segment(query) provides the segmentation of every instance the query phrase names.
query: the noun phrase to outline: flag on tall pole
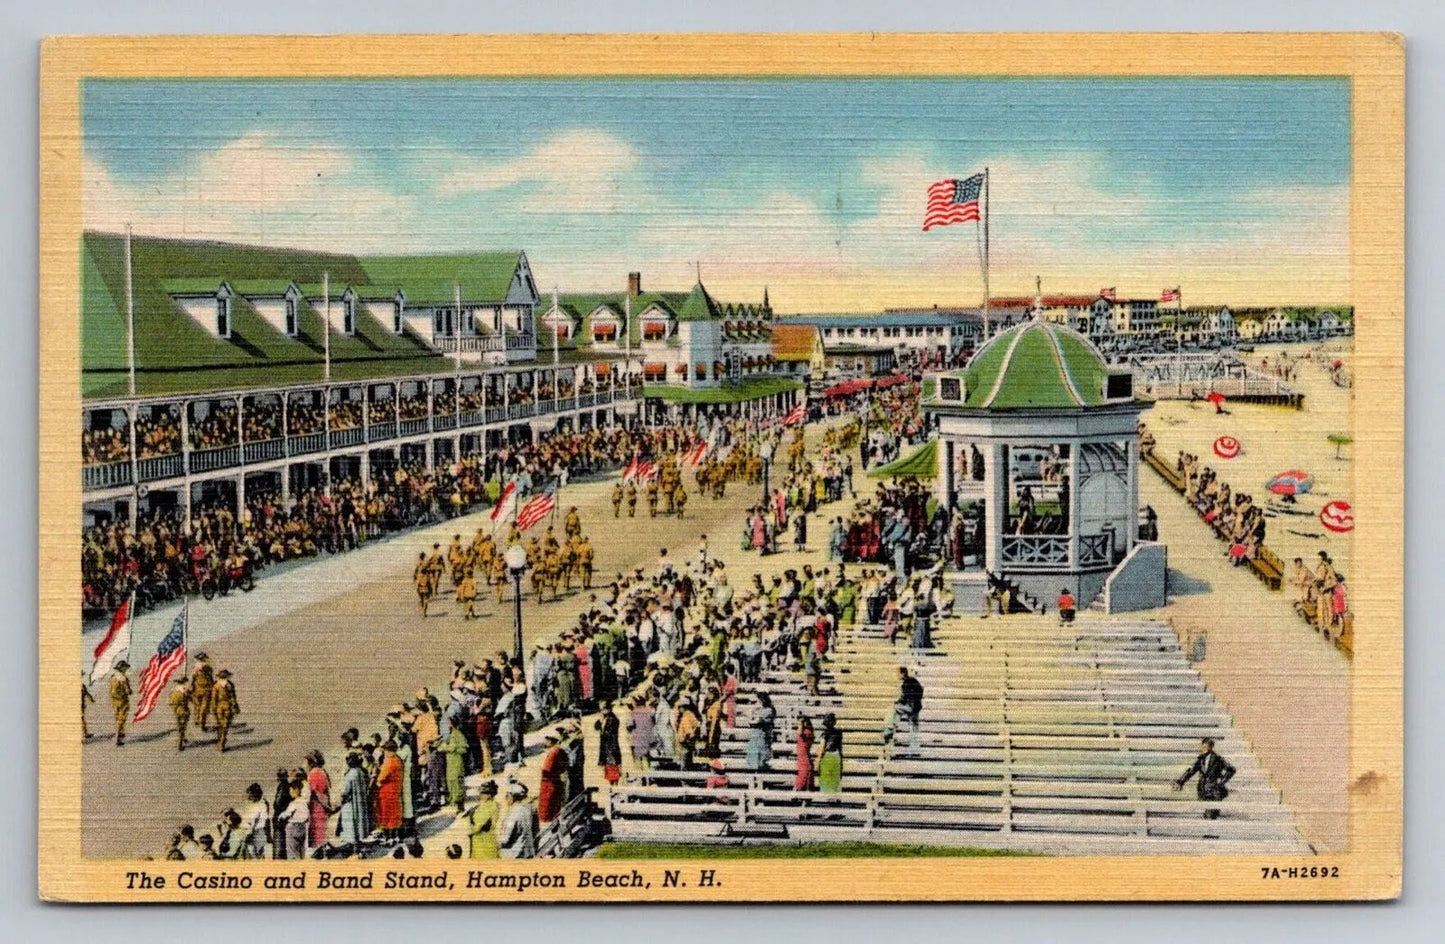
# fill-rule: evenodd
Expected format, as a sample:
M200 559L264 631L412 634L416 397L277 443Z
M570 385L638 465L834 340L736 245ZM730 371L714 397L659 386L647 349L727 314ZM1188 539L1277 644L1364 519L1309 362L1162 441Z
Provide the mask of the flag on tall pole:
M1162 290L1160 299L1161 303L1178 302L1181 300L1181 291L1179 287Z
M116 663L127 656L130 645L135 603L133 594L117 608L106 634L94 651L94 659L90 677L91 684L98 681L113 669Z
M988 259L988 168L967 178L951 178L935 182L928 189L922 230L926 232L935 227L967 222L981 223L978 234L978 251L983 287L983 333L986 340L990 332Z
M1116 291L1115 287L1106 287L1100 289L1099 292L1100 297L1110 301L1116 301Z
M139 694L134 721L139 722L149 715L171 675L187 662L188 600L166 635L159 644L140 677L138 687Z
M800 403L792 409L789 413L785 415L782 422L784 426L794 425L803 423L806 417L806 410L805 405Z

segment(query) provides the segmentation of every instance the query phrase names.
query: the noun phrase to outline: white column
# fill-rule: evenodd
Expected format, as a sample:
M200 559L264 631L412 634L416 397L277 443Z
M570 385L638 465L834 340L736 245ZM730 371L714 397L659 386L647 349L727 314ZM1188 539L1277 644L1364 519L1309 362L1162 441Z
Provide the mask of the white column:
M1082 443L1076 441L1070 444L1069 477L1069 514L1068 527L1070 535L1070 561L1077 568L1080 558L1081 533L1079 492L1080 494L1079 456Z
M1127 490L1130 516L1125 527L1124 548L1126 555L1137 541L1138 531L1139 491L1138 474L1139 451L1137 437L1131 437L1125 441L1125 448L1127 464Z
M988 571L999 575L1002 555L1002 539L1007 523L1008 510L1007 489L1007 473L1004 444L993 443L988 446L985 461L985 490L986 494L985 535L985 566Z
M955 442L949 437L941 440L943 447L943 468L939 477L941 491L938 497L939 506L946 510L951 510L953 496L956 488L955 477Z

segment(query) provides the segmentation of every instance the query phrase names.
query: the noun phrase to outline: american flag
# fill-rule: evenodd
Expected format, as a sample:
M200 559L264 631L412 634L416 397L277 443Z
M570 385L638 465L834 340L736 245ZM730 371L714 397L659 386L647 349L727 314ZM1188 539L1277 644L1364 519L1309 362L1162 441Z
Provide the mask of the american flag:
M1178 302L1181 297L1181 291L1179 287L1171 289L1166 289L1161 293L1160 302Z
M520 509L517 514L516 524L517 530L525 531L540 521L553 511L556 505L555 494L555 486L549 485L544 492L529 499Z
M174 672L186 663L187 651L185 646L188 611L188 606L179 613L169 631L159 644L156 652L150 659L139 679L139 696L134 721L138 723L150 714L164 687Z
M928 188L926 210L922 229L927 232L931 227L980 220L979 204L984 178L982 173L963 179L948 179L936 182Z
M1109 287L1105 288L1100 288L1099 295L1103 298L1112 301L1116 300L1116 289L1113 287Z
M804 422L806 415L806 410L804 404L800 404L783 417L783 426L799 424Z
M695 466L702 462L708 450L708 443L705 441L696 445L685 453L684 460L689 466Z

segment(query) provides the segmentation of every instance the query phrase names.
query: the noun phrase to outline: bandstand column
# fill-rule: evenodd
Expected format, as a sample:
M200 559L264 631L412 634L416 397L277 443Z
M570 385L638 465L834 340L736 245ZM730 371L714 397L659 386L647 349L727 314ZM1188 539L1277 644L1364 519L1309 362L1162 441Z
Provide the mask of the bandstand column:
M184 521L186 532L190 533L192 517L192 503L190 467L190 454L189 423L190 401L181 401L181 440L183 464L183 483Z
M1124 550L1126 554L1132 549L1138 538L1139 489L1138 474L1139 450L1137 437L1131 437L1125 441L1127 488L1129 516L1125 529L1125 545Z
M985 517L985 569L995 574L1001 574L1002 539L1007 523L1008 510L1007 485L1006 446L999 443L989 444L986 460L985 471L986 512Z
M943 460L944 465L943 474L939 476L941 492L938 496L938 504L944 509L951 512L954 504L953 497L956 489L955 476L955 442L949 437L942 440L944 449Z
M1082 445L1078 442L1070 442L1069 479L1069 504L1068 527L1070 538L1070 561L1076 568L1080 560L1081 537L1080 504L1079 498L1081 485L1079 467L1079 458Z

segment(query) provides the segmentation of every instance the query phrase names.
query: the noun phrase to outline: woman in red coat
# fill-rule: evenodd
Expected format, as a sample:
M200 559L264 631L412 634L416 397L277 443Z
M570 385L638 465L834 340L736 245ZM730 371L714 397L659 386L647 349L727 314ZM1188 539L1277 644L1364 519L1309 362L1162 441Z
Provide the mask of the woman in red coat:
M394 740L388 740L383 746L382 758L378 768L375 801L378 828L382 831L384 839L391 840L399 837L403 822L402 792L404 767L396 752L397 746Z
M565 796L565 786L568 769L568 764L565 752L561 749L559 736L550 732L545 738L547 748L542 762L540 788L538 796L537 809L538 821L544 824L555 820L560 813Z

